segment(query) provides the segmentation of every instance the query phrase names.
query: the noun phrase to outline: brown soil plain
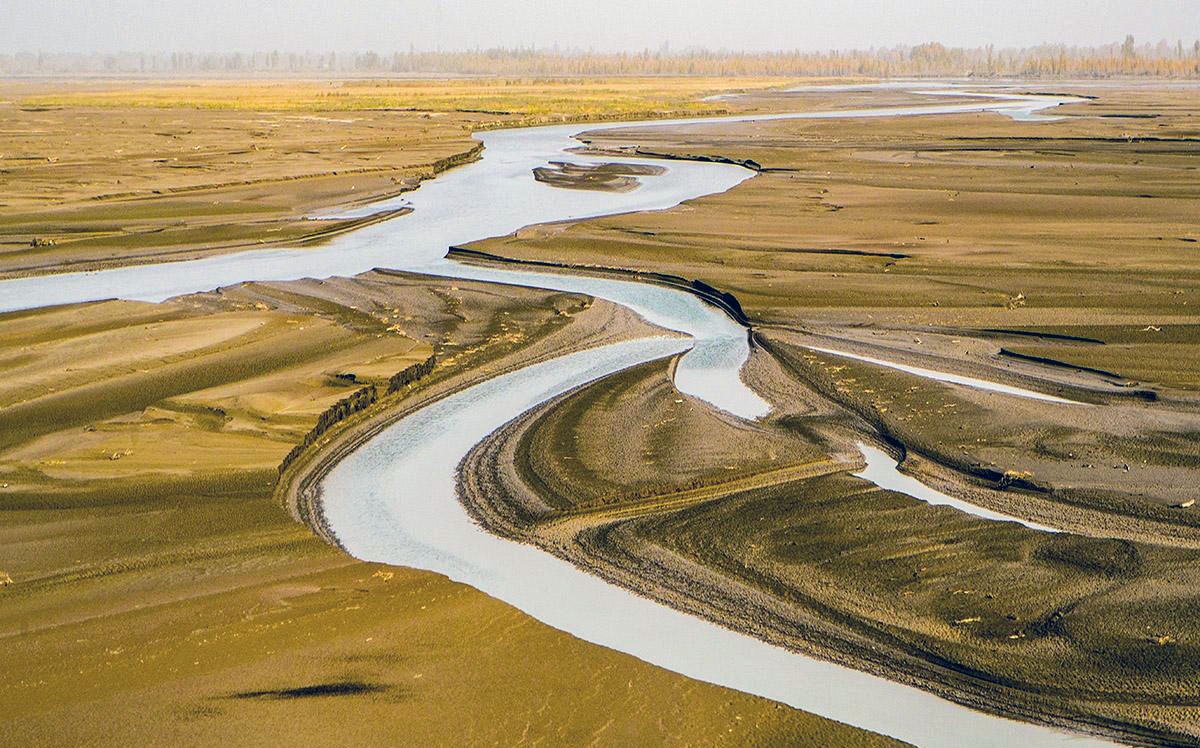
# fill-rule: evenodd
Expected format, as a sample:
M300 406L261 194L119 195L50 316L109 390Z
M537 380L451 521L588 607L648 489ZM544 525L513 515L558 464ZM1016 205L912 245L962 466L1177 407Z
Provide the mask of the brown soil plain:
M0 742L9 745L259 745L301 741L309 745L509 745L523 740L555 745L896 745L894 741L743 694L693 681L558 632L479 592L429 573L356 562L295 521L276 496L280 464L296 445L316 439L294 464L303 467L345 432L520 364L644 329L641 323L612 306L562 294L448 282L378 271L351 279L244 285L152 304L112 301L0 315L0 617L5 676L0 685ZM255 95L218 107L222 86L178 85L149 102L145 84L8 84L0 98L0 271L7 276L182 258L258 245L319 242L355 224L304 220L310 211L391 196L472 153L471 129L504 122L594 117L575 101L595 101L568 88L550 92L571 106L549 110L510 93L511 112L481 115L467 93L422 111L379 110L379 102L295 98L320 86L286 84L286 100ZM657 98L627 102L630 111L675 113L682 95L660 82L632 86ZM351 410L367 391L375 401L324 435L313 431L325 412ZM410 382L395 375L421 367L433 355L432 371ZM689 80L686 100L722 85ZM121 101L76 101L99 87Z

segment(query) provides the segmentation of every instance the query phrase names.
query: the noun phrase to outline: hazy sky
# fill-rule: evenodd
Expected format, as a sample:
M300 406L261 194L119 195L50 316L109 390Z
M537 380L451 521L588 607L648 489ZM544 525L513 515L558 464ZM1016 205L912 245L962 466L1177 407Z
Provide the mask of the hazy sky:
M554 46L600 50L656 48L666 41L675 49L692 46L752 50L866 47L938 41L957 46L1024 46L1047 42L1094 44L1118 41L1130 32L1140 41L1183 38L1187 42L1200 35L1200 0L690 0L0 0L0 51L144 51L353 50L446 50L495 46Z

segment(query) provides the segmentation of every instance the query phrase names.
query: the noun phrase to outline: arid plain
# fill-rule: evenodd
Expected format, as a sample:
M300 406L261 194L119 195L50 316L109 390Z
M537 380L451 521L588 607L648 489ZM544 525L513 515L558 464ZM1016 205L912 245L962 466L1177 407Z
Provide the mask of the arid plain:
M553 263L568 272L696 279L735 297L755 343L745 378L775 406L768 419L746 423L674 391L669 362L648 364L595 382L537 408L478 445L461 467L464 502L487 528L539 546L652 598L787 646L919 686L982 709L1163 746L1200 741L1200 641L1195 633L1200 517L1189 504L1200 476L1200 274L1197 270L1200 128L1195 89L1148 83L1049 83L1006 88L1087 96L1054 112L1059 121L1015 122L997 113L670 126L584 135L591 154L735 160L758 173L732 190L661 211L542 226L472 244L457 255L483 264ZM358 563L312 533L323 529L311 506L285 507L339 447L438 396L535 360L634 334L646 325L610 304L572 295L378 271L347 279L251 284L151 304L111 301L0 315L0 399L1 622L10 674L0 691L6 737L31 744L150 742L250 744L283 733L342 744L314 728L334 712L361 744L584 743L620 745L660 734L663 744L890 744L889 739L668 672L556 631L485 595L425 572ZM628 79L391 85L303 84L11 84L1 93L0 272L9 277L192 257L262 246L321 245L368 222L406 217L312 221L312 213L393 196L478 155L472 130L559 121L885 107L936 100L903 90L781 92L782 79ZM1069 531L1053 535L932 506L860 480L859 440L886 447L912 476L983 506ZM814 349L822 347L1021 386L1084 403L1052 406L944 383ZM581 174L553 166L537 178L571 188L628 189L654 171L621 167ZM748 96L704 100L733 89Z

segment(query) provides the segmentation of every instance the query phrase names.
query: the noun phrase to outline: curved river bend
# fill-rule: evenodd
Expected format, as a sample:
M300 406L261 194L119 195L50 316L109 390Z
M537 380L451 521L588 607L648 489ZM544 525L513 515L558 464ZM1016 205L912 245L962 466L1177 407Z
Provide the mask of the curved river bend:
M183 262L0 281L0 312L110 298L155 301L235 283L353 275L379 266L441 276L572 291L624 304L658 326L688 334L692 338L645 338L582 351L505 375L456 393L397 422L346 458L321 483L326 520L346 549L358 558L432 570L473 586L562 630L689 676L761 696L925 746L1110 745L1104 741L980 713L907 686L778 648L630 593L538 549L492 536L473 523L457 499L455 472L460 459L485 436L528 409L574 387L643 362L684 352L674 380L679 389L739 416L755 419L770 407L740 381L739 372L750 351L744 329L688 293L632 282L469 266L444 259L445 248L540 223L672 207L681 201L730 189L753 173L733 165L677 161L630 193L559 190L532 180L531 170L552 160L586 163L608 160L565 153L581 130L798 118L861 118L996 111L1020 120L1072 99L1065 97L996 98L991 101L897 108L506 130L479 134L486 147L481 160L428 181L407 195L345 215L410 204L414 213L345 235L323 249L253 251Z

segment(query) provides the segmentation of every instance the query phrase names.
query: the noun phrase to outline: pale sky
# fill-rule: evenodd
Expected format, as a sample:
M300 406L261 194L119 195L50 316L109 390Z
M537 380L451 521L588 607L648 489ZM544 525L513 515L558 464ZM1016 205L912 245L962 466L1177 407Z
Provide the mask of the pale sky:
M1187 44L1200 35L1200 0L714 0L0 0L0 54L22 51L303 51L347 50L404 51L412 44L419 50L528 46L591 49L598 51L656 49L666 42L676 49L695 46L713 49L756 50L858 48L938 41L954 46L1028 46L1046 42L1087 45L1121 41L1128 32L1140 42L1182 38Z

